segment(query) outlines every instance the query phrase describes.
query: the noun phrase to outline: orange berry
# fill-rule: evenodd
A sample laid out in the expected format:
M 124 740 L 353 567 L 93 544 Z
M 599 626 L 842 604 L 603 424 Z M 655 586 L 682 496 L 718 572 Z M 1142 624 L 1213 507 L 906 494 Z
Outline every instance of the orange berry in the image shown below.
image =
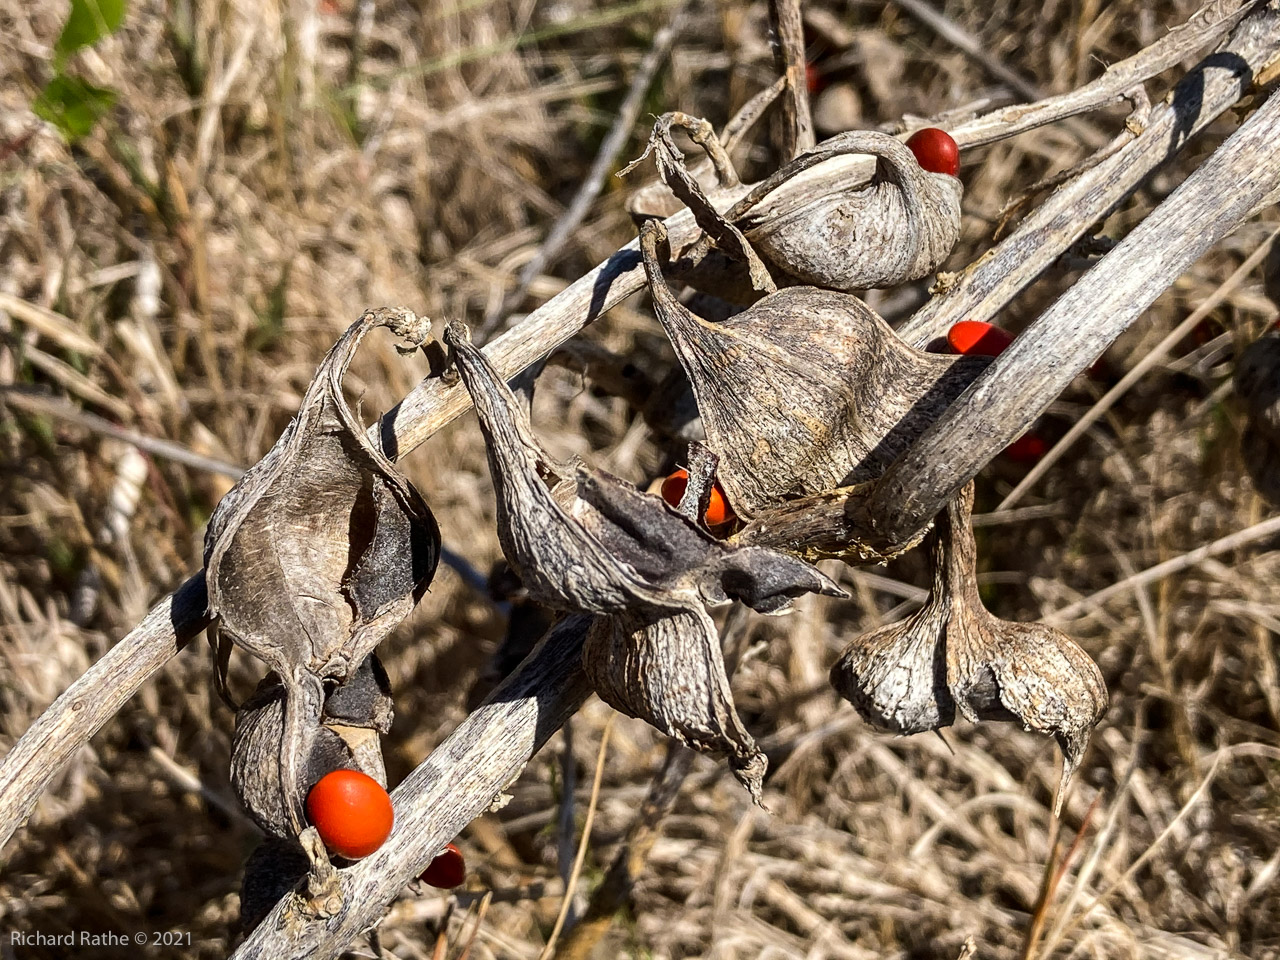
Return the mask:
M 348 859 L 359 859 L 376 851 L 390 835 L 394 822 L 394 810 L 388 793 L 377 781 L 360 771 L 342 769 L 329 772 L 313 786 L 306 800 L 307 817 L 316 828 L 328 849 Z
M 704 518 L 708 526 L 715 527 L 726 523 L 734 518 L 734 514 L 728 503 L 720 486 L 717 481 L 713 486 Z M 678 506 L 687 488 L 688 474 L 686 469 L 677 469 L 663 481 L 661 492 L 664 500 L 674 508 Z
M 449 843 L 441 854 L 437 855 L 418 878 L 431 886 L 443 889 L 450 889 L 461 885 L 465 879 L 465 860 L 459 848 L 453 843 Z
M 1013 342 L 1013 336 L 1003 329 L 986 322 L 976 321 L 961 321 L 951 327 L 947 335 L 948 344 L 953 352 L 964 355 L 996 357 Z

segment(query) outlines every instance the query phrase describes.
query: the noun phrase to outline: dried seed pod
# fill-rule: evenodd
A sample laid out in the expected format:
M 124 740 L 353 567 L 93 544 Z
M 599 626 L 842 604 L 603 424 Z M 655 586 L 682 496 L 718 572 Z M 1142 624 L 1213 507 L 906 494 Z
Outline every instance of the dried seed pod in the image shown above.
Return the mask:
M 894 137 L 871 131 L 850 131 L 836 135 L 804 153 L 749 190 L 720 213 L 740 188 L 724 180 L 708 194 L 690 173 L 670 134 L 682 115 L 667 114 L 656 123 L 650 142 L 663 180 L 692 211 L 706 235 L 676 259 L 684 279 L 703 290 L 695 272 L 713 244 L 732 257 L 747 261 L 754 290 L 769 290 L 755 256 L 764 261 L 777 283 L 799 282 L 844 292 L 904 283 L 931 274 L 947 259 L 959 236 L 963 187 L 957 177 L 923 170 L 910 150 Z M 803 175 L 817 165 L 843 158 L 864 156 L 872 159 L 866 176 L 851 176 L 837 189 L 816 194 Z M 698 141 L 715 158 L 713 134 Z M 725 292 L 726 283 L 718 278 L 713 292 Z
M 584 645 L 584 665 L 604 700 L 610 705 L 700 749 L 729 755 L 734 771 L 758 800 L 765 760 L 735 714 L 715 631 L 701 605 L 735 598 L 761 612 L 776 612 L 805 591 L 844 596 L 836 585 L 807 563 L 766 548 L 739 548 L 722 543 L 664 502 L 602 472 L 576 468 L 574 488 L 562 483 L 558 497 L 545 487 L 542 476 L 562 476 L 534 438 L 524 411 L 484 354 L 470 344 L 465 326 L 450 324 L 444 336 L 472 398 L 486 442 L 498 503 L 498 535 L 505 555 L 534 599 L 557 609 L 609 615 L 596 620 Z M 705 507 L 694 487 L 710 478 L 696 475 L 690 463 L 690 499 L 695 516 Z
M 1248 346 L 1237 361 L 1234 376 L 1234 389 L 1246 405 L 1247 424 L 1241 439 L 1241 446 L 1246 468 L 1260 494 L 1273 504 L 1280 504 L 1280 330 L 1273 326 L 1261 337 Z
M 327 694 L 322 712 L 322 722 L 312 733 L 309 752 L 298 767 L 297 778 L 290 790 L 281 776 L 281 744 L 285 731 L 286 691 L 276 674 L 266 676 L 237 714 L 231 754 L 231 781 L 234 790 L 251 817 L 268 835 L 292 841 L 296 836 L 288 813 L 288 798 L 295 793 L 305 797 L 310 788 L 327 773 L 339 769 L 359 770 L 387 787 L 379 734 L 389 732 L 394 712 L 384 669 L 372 653 L 355 673 Z
M 586 672 L 601 699 L 625 714 L 645 720 L 666 735 L 694 749 L 725 755 L 734 775 L 760 804 L 767 760 L 737 714 L 725 668 L 719 635 L 712 620 L 702 607 L 690 604 L 686 609 L 664 615 L 642 612 L 595 618 L 582 651 Z
M 808 564 L 772 550 L 735 548 L 719 541 L 655 497 L 603 472 L 577 467 L 572 473 L 574 488 L 562 483 L 556 495 L 546 486 L 543 476 L 567 479 L 570 471 L 553 463 L 534 437 L 526 415 L 485 355 L 471 344 L 465 326 L 451 322 L 444 336 L 471 397 L 484 435 L 498 503 L 497 533 L 506 557 L 534 599 L 558 610 L 612 614 L 637 609 L 669 609 L 688 602 L 718 603 L 735 598 L 762 612 L 775 612 L 806 591 L 843 596 L 838 586 Z
M 295 834 L 303 829 L 302 796 L 297 791 L 320 724 L 324 678 L 345 679 L 412 608 L 429 584 L 439 556 L 439 533 L 434 518 L 418 493 L 369 439 L 342 394 L 341 380 L 362 338 L 375 326 L 387 326 L 401 336 L 421 343 L 429 325 L 406 311 L 368 311 L 342 336 L 321 363 L 296 416 L 271 451 L 228 492 L 211 518 L 205 542 L 205 564 L 213 628 L 265 662 L 279 677 L 285 689 L 279 773 L 286 814 Z
M 656 313 L 692 383 L 709 446 L 721 458 L 718 478 L 736 515 L 751 519 L 789 499 L 816 495 L 877 478 L 989 364 L 989 358 L 941 356 L 917 350 L 902 342 L 870 308 L 851 295 L 812 288 L 790 288 L 778 291 L 721 323 L 707 323 L 678 301 L 663 278 L 658 248 L 666 229 L 653 220 L 641 229 L 641 248 Z M 839 544 L 824 552 L 841 554 Z
M 1028 729 L 1055 736 L 1065 760 L 1057 803 L 1059 812 L 1067 783 L 1087 748 L 1090 732 L 1106 710 L 1107 692 L 1099 669 L 1084 651 L 1060 631 L 1040 623 L 1014 623 L 995 618 L 982 603 L 977 589 L 975 543 L 971 527 L 973 485 L 971 481 L 936 519 L 929 546 L 935 581 L 924 607 L 910 618 L 861 636 L 848 645 L 829 673 L 833 687 L 871 724 L 901 734 L 918 733 L 953 724 L 957 712 L 967 720 L 1018 720 Z

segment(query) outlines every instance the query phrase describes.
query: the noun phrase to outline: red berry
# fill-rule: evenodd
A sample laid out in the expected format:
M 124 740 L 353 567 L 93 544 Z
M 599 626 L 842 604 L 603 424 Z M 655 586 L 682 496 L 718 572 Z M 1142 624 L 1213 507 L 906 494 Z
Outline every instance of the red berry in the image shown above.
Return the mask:
M 1048 448 L 1046 442 L 1040 437 L 1032 432 L 1024 435 L 1016 440 L 1003 451 L 1003 455 L 1012 462 L 1023 464 L 1035 464 L 1044 456 Z
M 819 70 L 813 63 L 806 63 L 805 68 L 806 85 L 809 93 L 813 95 L 819 92 L 822 88 L 824 84 Z
M 949 134 L 939 128 L 924 128 L 914 133 L 906 142 L 906 146 L 911 150 L 920 166 L 926 171 L 954 176 L 958 176 L 959 168 L 959 156 L 957 144 Z
M 946 337 L 953 352 L 964 355 L 996 357 L 1013 342 L 1013 336 L 1003 329 L 982 321 L 962 321 L 952 325 Z
M 329 850 L 349 859 L 359 859 L 376 851 L 390 835 L 394 821 L 394 810 L 388 793 L 377 781 L 360 771 L 343 769 L 332 771 L 320 779 L 309 792 L 306 803 L 308 817 Z
M 459 886 L 465 881 L 465 861 L 462 853 L 454 843 L 449 843 L 441 854 L 437 855 L 418 878 L 431 886 L 443 889 L 451 889 Z
M 726 523 L 734 518 L 734 513 L 727 503 L 723 491 L 718 482 L 713 485 L 704 519 L 708 526 L 715 527 Z M 664 500 L 673 507 L 678 507 L 687 487 L 688 473 L 683 469 L 678 469 L 663 481 L 661 492 Z

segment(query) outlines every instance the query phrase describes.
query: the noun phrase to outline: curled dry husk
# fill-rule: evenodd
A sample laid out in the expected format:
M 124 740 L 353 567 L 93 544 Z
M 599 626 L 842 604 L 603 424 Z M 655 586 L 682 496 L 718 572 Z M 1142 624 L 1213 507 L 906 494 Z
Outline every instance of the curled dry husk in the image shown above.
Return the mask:
M 990 358 L 944 356 L 919 351 L 902 342 L 878 315 L 853 295 L 809 287 L 786 288 L 768 296 L 723 322 L 707 323 L 678 301 L 663 277 L 659 247 L 666 233 L 660 222 L 650 221 L 641 228 L 641 249 L 656 313 L 692 383 L 709 448 L 721 458 L 717 478 L 737 516 L 763 521 L 776 507 L 813 497 L 830 497 L 842 489 L 876 479 L 984 369 Z M 787 544 L 808 555 L 867 559 L 855 538 L 842 531 L 825 538 L 821 531 L 807 531 L 803 544 Z
M 304 797 L 319 779 L 335 769 L 361 770 L 386 788 L 387 783 L 379 736 L 388 732 L 394 717 L 388 678 L 376 654 L 370 654 L 357 670 L 326 694 L 319 727 L 312 738 L 310 749 L 297 770 L 296 793 Z M 276 674 L 267 675 L 237 713 L 231 753 L 231 785 L 251 817 L 268 835 L 288 840 L 294 839 L 281 785 L 280 746 L 284 733 L 286 691 Z
M 1012 720 L 1022 722 L 1025 728 L 1054 736 L 1063 751 L 1064 762 L 1057 804 L 1059 813 L 1066 785 L 1083 756 L 1091 731 L 1106 710 L 1107 694 L 1101 672 L 1087 654 L 1062 632 L 1041 623 L 1014 623 L 995 618 L 982 604 L 977 589 L 975 543 L 971 527 L 973 485 L 971 481 L 938 517 L 928 545 L 935 581 L 923 609 L 905 620 L 864 635 L 851 642 L 829 672 L 832 685 L 871 724 L 901 734 L 918 733 L 953 724 L 957 713 L 969 720 Z
M 600 614 L 584 647 L 584 667 L 604 700 L 622 712 L 640 718 L 695 748 L 729 755 L 733 769 L 758 800 L 765 760 L 734 711 L 716 633 L 702 605 L 736 599 L 761 612 L 777 612 L 806 591 L 842 596 L 844 592 L 809 564 L 769 549 L 732 547 L 718 540 L 657 498 L 605 473 L 578 467 L 571 472 L 557 467 L 534 438 L 525 412 L 483 353 L 471 345 L 465 326 L 450 323 L 444 337 L 471 397 L 485 438 L 498 504 L 498 535 L 505 555 L 533 599 L 559 610 Z M 553 492 L 543 477 L 561 480 Z
M 1280 330 L 1273 328 L 1247 347 L 1237 362 L 1234 377 L 1234 388 L 1245 404 L 1247 421 L 1240 443 L 1245 465 L 1259 493 L 1273 504 L 1280 505 Z
M 677 253 L 673 263 L 682 280 L 713 293 L 752 301 L 759 294 L 737 289 L 726 279 L 723 261 L 711 256 L 713 246 L 733 259 L 746 261 L 753 291 L 770 292 L 778 285 L 804 283 L 844 292 L 906 283 L 929 275 L 944 262 L 960 236 L 962 184 L 957 177 L 924 171 L 904 144 L 891 136 L 871 131 L 851 131 L 832 137 L 791 161 L 761 183 L 746 188 L 722 172 L 728 163 L 705 122 L 679 114 L 666 114 L 656 122 L 650 144 L 662 181 L 694 214 L 705 235 L 692 246 Z M 719 182 L 707 190 L 689 170 L 671 135 L 672 126 L 692 126 L 703 135 L 694 138 L 711 156 Z M 851 157 L 867 157 L 867 163 L 851 173 L 837 190 L 824 186 L 809 172 L 821 164 Z M 649 192 L 632 208 L 635 213 L 665 212 Z
M 341 380 L 362 338 L 375 326 L 388 326 L 399 336 L 422 343 L 430 325 L 407 311 L 369 311 L 344 334 L 321 363 L 296 416 L 271 451 L 224 497 L 211 519 L 205 541 L 205 565 L 214 630 L 264 661 L 278 676 L 284 691 L 278 771 L 279 799 L 293 834 L 301 833 L 304 766 L 320 733 L 325 679 L 345 680 L 412 608 L 429 584 L 439 558 L 439 530 L 426 503 L 367 436 L 342 395 Z

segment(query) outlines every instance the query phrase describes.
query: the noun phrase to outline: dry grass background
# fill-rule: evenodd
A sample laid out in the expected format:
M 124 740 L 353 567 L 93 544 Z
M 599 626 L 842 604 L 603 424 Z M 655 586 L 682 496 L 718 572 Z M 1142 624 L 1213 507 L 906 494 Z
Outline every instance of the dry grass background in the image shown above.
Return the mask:
M 124 30 L 76 60 L 78 72 L 122 94 L 108 124 L 71 149 L 29 113 L 66 12 L 64 3 L 11 0 L 0 11 L 0 291 L 54 310 L 101 349 L 77 351 L 0 312 L 0 382 L 37 388 L 80 408 L 228 461 L 252 463 L 275 441 L 327 346 L 367 305 L 402 304 L 436 318 L 481 319 L 572 196 L 669 4 L 515 0 L 134 1 Z M 981 958 L 1019 958 L 1044 873 L 1057 754 L 1051 742 L 999 723 L 898 740 L 871 730 L 825 686 L 825 669 L 848 638 L 901 612 L 901 595 L 844 570 L 851 601 L 808 600 L 789 618 L 752 621 L 754 646 L 734 681 L 740 710 L 772 758 L 765 816 L 717 763 L 700 758 L 639 886 L 597 957 L 955 958 L 971 936 Z M 1047 922 L 1071 924 L 1054 957 L 1280 957 L 1280 591 L 1280 544 L 1263 542 L 1114 599 L 1066 626 L 1104 668 L 1112 702 L 1064 812 L 1063 839 L 1084 830 Z M 241 866 L 257 840 L 226 783 L 232 717 L 210 692 L 211 658 L 196 645 L 169 664 L 71 763 L 5 851 L 0 884 L 0 956 L 224 956 L 234 942 Z M 202 526 L 228 481 L 110 441 L 71 422 L 0 406 L 0 749 L 6 749 L 60 691 L 199 563 Z M 1031 619 L 1265 516 L 1237 454 L 1242 415 L 1226 388 L 1232 351 L 1258 334 L 1274 312 L 1255 273 L 1210 314 L 1201 331 L 1142 381 L 1023 502 L 1045 508 L 978 532 L 988 604 L 1007 618 Z M 887 2 L 823 2 L 853 36 L 849 50 L 812 38 L 829 86 L 824 109 L 866 126 L 1006 95 L 984 69 Z M 497 890 L 471 956 L 535 958 L 558 908 L 559 801 L 563 795 L 558 736 L 512 789 L 512 804 L 463 833 L 471 873 L 462 904 Z M 393 782 L 418 763 L 464 716 L 466 692 L 504 631 L 503 611 L 443 566 L 428 597 L 384 649 L 399 712 L 385 749 Z M 981 39 L 984 50 L 1047 92 L 1070 90 L 1186 18 L 1195 2 L 947 0 L 946 13 Z M 763 5 L 701 1 L 661 73 L 624 157 L 638 154 L 652 113 L 680 108 L 720 122 L 772 74 Z M 680 454 L 657 445 L 635 412 L 570 369 L 552 366 L 540 381 L 535 422 L 550 444 L 644 484 Z M 446 544 L 483 572 L 499 557 L 481 438 L 468 415 L 402 464 L 439 516 Z M 989 245 L 999 211 L 1025 187 L 1082 159 L 1087 149 L 1060 125 L 965 155 L 966 228 L 951 264 L 965 264 Z M 1205 256 L 1106 357 L 1113 378 L 1137 361 L 1280 225 L 1274 209 Z M 615 727 L 582 887 L 597 882 L 664 751 L 658 736 L 622 718 Z M 530 298 L 541 301 L 634 235 L 623 208 L 626 186 L 614 180 Z M 644 303 L 633 300 L 584 334 L 659 374 L 674 361 Z M 389 406 L 426 371 L 374 338 L 348 379 L 368 418 Z M 64 951 L 10 946 L 9 931 L 191 931 L 192 946 Z M 382 925 L 382 946 L 397 958 L 429 957 L 445 896 L 408 888 Z M 1235 126 L 1228 116 L 1098 230 L 1120 237 Z M 579 825 L 607 708 L 593 699 L 573 723 Z M 1079 273 L 1077 261 L 1060 264 L 1002 317 L 1019 330 Z M 1040 425 L 1059 437 L 1106 387 L 1080 378 Z M 978 510 L 991 509 L 1027 468 L 998 460 L 980 477 Z M 926 582 L 914 555 L 879 573 L 907 584 Z M 246 692 L 260 667 L 237 653 L 231 682 Z M 876 301 L 899 316 L 923 295 L 922 288 Z M 1123 110 L 1089 118 L 1107 133 L 1121 127 Z M 771 161 L 761 145 L 744 161 L 761 169 Z

